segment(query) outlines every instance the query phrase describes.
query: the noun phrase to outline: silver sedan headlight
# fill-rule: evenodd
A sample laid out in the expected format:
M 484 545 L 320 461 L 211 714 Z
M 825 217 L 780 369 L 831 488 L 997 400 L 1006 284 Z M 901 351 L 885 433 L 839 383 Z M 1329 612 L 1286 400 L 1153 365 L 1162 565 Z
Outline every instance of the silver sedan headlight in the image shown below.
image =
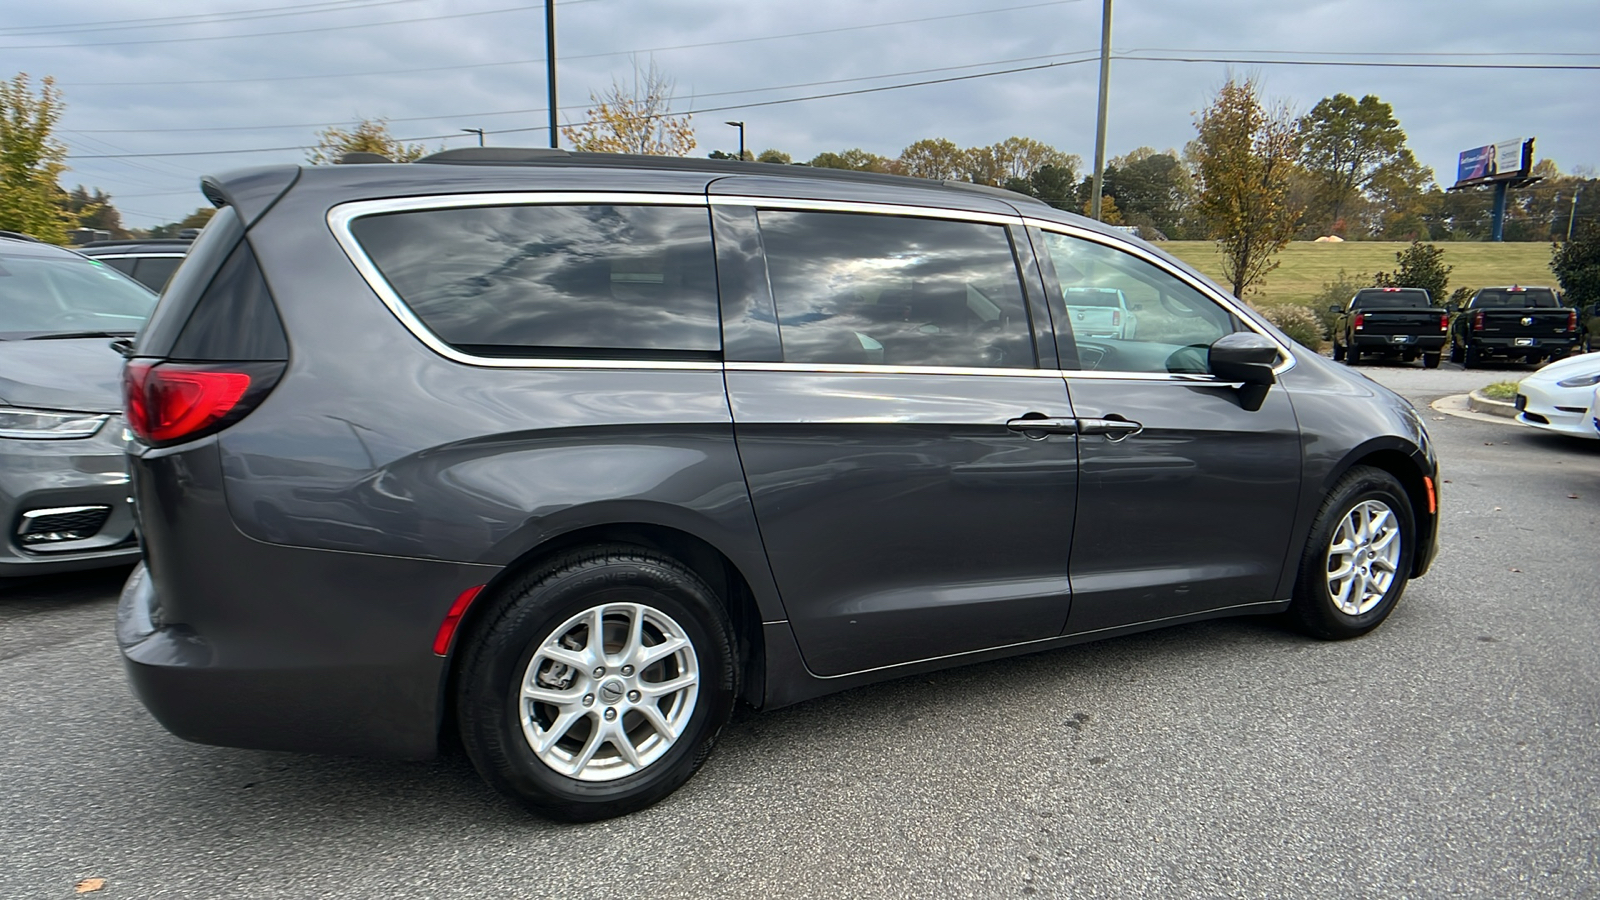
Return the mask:
M 0 438 L 42 440 L 86 438 L 93 435 L 111 418 L 108 414 L 40 410 L 11 407 L 0 407 Z

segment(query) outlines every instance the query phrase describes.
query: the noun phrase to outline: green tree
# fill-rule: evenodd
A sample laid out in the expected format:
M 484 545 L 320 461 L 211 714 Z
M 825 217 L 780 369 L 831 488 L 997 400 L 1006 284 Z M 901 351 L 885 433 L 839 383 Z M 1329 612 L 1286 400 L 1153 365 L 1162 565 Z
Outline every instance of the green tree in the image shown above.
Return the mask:
M 122 223 L 120 213 L 112 203 L 109 195 L 97 188 L 92 193 L 83 186 L 79 185 L 67 193 L 66 210 L 77 220 L 78 226 L 108 231 L 114 239 L 126 239 L 130 234 Z
M 1413 241 L 1408 248 L 1395 254 L 1398 267 L 1395 272 L 1379 272 L 1374 277 L 1374 287 L 1408 287 L 1425 289 L 1436 306 L 1444 302 L 1449 281 L 1449 274 L 1454 268 L 1443 263 L 1444 250 L 1420 241 Z
M 66 146 L 54 139 L 52 132 L 63 111 L 61 95 L 52 78 L 45 77 L 36 96 L 26 73 L 20 73 L 9 81 L 0 81 L 0 229 L 25 233 L 49 242 L 65 244 L 76 220 L 65 208 L 65 194 L 58 185 L 59 176 L 65 171 Z
M 1551 269 L 1555 273 L 1569 304 L 1581 307 L 1600 301 L 1600 223 L 1589 221 L 1578 225 L 1571 240 L 1555 244 L 1552 249 Z
M 1406 145 L 1406 135 L 1393 115 L 1392 107 L 1372 95 L 1365 95 L 1358 101 L 1342 92 L 1319 101 L 1298 123 L 1299 137 L 1304 150 L 1302 163 L 1315 179 L 1317 205 L 1312 211 L 1311 222 L 1331 232 L 1348 230 L 1346 219 L 1384 168 L 1395 166 L 1410 168 L 1417 165 Z
M 427 149 L 421 144 L 407 144 L 390 135 L 385 119 L 363 119 L 354 128 L 348 130 L 334 127 L 318 132 L 318 144 L 308 154 L 308 160 L 312 165 L 334 164 L 346 154 L 354 152 L 375 153 L 396 162 L 411 162 L 427 154 Z
M 1294 120 L 1286 108 L 1264 108 L 1254 81 L 1229 79 L 1209 107 L 1199 115 L 1197 139 L 1189 145 L 1198 181 L 1196 210 L 1206 223 L 1209 235 L 1219 243 L 1225 277 L 1236 297 L 1241 295 L 1278 265 L 1273 258 L 1294 236 L 1301 211 L 1289 202 L 1290 176 L 1297 164 L 1300 146 Z
M 756 157 L 756 161 L 766 163 L 788 165 L 793 164 L 792 155 L 774 148 L 770 148 L 760 152 Z
M 969 170 L 969 153 L 947 139 L 933 138 L 918 140 L 905 148 L 898 157 L 898 171 L 907 176 L 937 180 L 965 180 Z
M 897 162 L 858 148 L 838 152 L 826 152 L 819 154 L 810 161 L 809 166 L 882 173 L 895 173 L 897 169 Z
M 1082 163 L 1077 156 L 1065 153 L 1047 144 L 1031 138 L 1013 136 L 990 146 L 974 148 L 964 151 L 966 166 L 965 178 L 975 183 L 1001 186 L 1015 179 L 1026 179 L 1045 166 L 1075 168 Z
M 583 151 L 686 157 L 696 146 L 691 114 L 670 112 L 676 83 L 662 73 L 653 60 L 647 69 L 642 70 L 635 64 L 631 86 L 614 79 L 611 87 L 601 94 L 590 92 L 591 107 L 583 122 L 563 127 L 561 131 L 574 150 Z
M 1168 237 L 1180 238 L 1187 232 L 1185 219 L 1193 188 L 1192 180 L 1174 150 L 1158 154 L 1152 148 L 1142 147 L 1125 156 L 1112 159 L 1106 168 L 1108 173 L 1114 172 L 1114 190 L 1104 191 L 1115 198 L 1125 220 L 1130 224 L 1151 228 Z

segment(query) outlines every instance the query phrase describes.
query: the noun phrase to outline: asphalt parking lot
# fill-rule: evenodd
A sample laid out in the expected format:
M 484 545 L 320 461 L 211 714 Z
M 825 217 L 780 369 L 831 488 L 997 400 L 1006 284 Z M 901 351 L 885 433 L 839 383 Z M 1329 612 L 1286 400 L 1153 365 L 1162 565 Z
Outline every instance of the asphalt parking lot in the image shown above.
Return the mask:
M 0 899 L 70 897 L 85 878 L 105 879 L 94 897 L 1019 897 L 1593 897 L 1600 893 L 1600 632 L 1594 536 L 1600 532 L 1600 445 L 1430 409 L 1432 400 L 1527 372 L 1366 367 L 1423 408 L 1442 460 L 1443 545 L 1437 562 L 1377 633 L 1350 643 L 1316 643 L 1257 618 L 1204 623 L 884 684 L 734 721 L 704 771 L 661 805 L 625 819 L 574 828 L 531 819 L 489 792 L 458 753 L 424 764 L 293 756 L 189 745 L 164 733 L 127 691 L 111 632 L 121 573 L 33 579 L 0 589 Z

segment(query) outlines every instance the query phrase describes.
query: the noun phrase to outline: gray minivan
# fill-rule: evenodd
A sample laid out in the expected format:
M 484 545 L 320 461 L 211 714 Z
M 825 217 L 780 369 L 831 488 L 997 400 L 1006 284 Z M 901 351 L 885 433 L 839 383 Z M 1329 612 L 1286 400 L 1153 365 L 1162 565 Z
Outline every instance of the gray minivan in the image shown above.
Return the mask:
M 1011 193 L 961 184 L 751 163 L 474 148 L 400 165 L 259 168 L 204 180 L 204 193 L 219 207 L 133 347 L 125 373 L 133 476 L 145 553 L 119 604 L 118 637 L 136 693 L 168 730 L 189 740 L 244 747 L 427 758 L 452 728 L 488 782 L 540 813 L 577 821 L 627 813 L 663 798 L 697 770 L 736 701 L 770 708 L 901 675 L 1220 616 L 1283 613 L 1317 638 L 1352 638 L 1376 627 L 1435 556 L 1437 464 L 1421 419 L 1403 398 L 1304 349 L 1192 269 L 1139 240 Z M 1141 311 L 1135 335 L 1076 335 L 1064 292 L 1085 287 L 1118 290 Z

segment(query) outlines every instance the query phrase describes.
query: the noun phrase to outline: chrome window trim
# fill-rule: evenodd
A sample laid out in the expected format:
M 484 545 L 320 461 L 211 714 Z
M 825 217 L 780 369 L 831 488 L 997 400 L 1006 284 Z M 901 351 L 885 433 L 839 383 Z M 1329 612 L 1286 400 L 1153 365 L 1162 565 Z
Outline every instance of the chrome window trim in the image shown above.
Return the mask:
M 798 374 L 864 374 L 887 375 L 929 375 L 1058 378 L 1064 374 L 1058 370 L 1037 368 L 1013 368 L 905 366 L 862 364 L 795 363 L 771 362 L 735 362 L 722 363 L 728 372 L 768 372 Z
M 711 206 L 757 207 L 777 210 L 849 213 L 919 217 L 970 222 L 978 224 L 1022 226 L 1025 220 L 1018 214 L 1001 214 L 937 207 L 927 207 L 908 204 L 764 197 L 743 195 L 710 195 Z
M 1183 282 L 1223 307 L 1243 321 L 1249 330 L 1273 342 L 1284 356 L 1284 362 L 1272 369 L 1277 376 L 1294 367 L 1297 361 L 1290 347 L 1273 335 L 1260 329 L 1250 315 L 1241 311 L 1241 306 L 1235 298 L 1221 293 L 1181 271 L 1174 269 L 1164 260 L 1137 246 L 1094 231 L 1066 224 L 1023 216 L 1024 224 L 1042 231 L 1053 232 L 1099 244 L 1134 256 L 1156 267 Z
M 444 342 L 415 315 L 389 284 L 350 230 L 354 221 L 363 217 L 388 213 L 495 206 L 521 206 L 599 204 L 708 207 L 704 195 L 627 192 L 502 192 L 438 194 L 413 197 L 353 201 L 336 205 L 327 212 L 326 221 L 333 237 L 368 285 L 400 323 L 434 353 L 460 364 L 489 368 L 721 371 L 723 363 L 711 361 L 622 360 L 598 358 L 486 357 L 461 352 Z

